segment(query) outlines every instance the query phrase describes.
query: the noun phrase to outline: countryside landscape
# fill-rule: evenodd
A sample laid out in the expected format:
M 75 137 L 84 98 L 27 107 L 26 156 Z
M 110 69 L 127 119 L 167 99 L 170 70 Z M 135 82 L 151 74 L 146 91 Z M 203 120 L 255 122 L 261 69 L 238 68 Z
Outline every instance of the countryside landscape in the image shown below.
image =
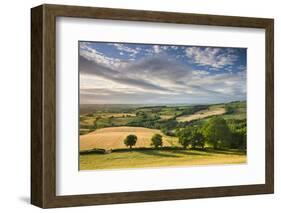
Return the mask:
M 80 82 L 80 107 L 79 126 L 80 170 L 117 169 L 180 166 L 215 165 L 228 164 L 239 164 L 247 162 L 247 136 L 246 73 L 246 50 L 237 48 L 219 48 L 180 46 L 127 44 L 84 42 L 80 42 L 79 62 Z

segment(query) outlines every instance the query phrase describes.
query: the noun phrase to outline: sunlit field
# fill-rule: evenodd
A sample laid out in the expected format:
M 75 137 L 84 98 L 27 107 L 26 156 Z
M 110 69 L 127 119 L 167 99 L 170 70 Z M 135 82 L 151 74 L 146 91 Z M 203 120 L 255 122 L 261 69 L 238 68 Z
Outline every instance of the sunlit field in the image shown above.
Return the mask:
M 240 164 L 247 163 L 247 48 L 199 46 L 185 45 L 161 44 L 129 43 L 86 41 L 78 41 L 79 93 L 79 170 L 121 169 L 210 165 Z
M 239 151 L 235 150 L 229 151 L 222 151 L 208 150 L 204 151 L 194 150 L 134 150 L 132 151 L 124 151 L 116 152 L 108 154 L 88 154 L 80 155 L 80 169 L 83 170 L 106 169 L 131 168 L 155 167 L 186 166 L 202 165 L 233 164 L 239 164 L 246 163 L 246 156 L 244 152 Z

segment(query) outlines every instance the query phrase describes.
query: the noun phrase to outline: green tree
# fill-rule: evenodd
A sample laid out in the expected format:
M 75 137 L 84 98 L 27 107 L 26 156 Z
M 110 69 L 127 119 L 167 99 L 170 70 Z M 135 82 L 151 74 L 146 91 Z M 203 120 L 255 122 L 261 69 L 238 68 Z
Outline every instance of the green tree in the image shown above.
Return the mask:
M 195 128 L 193 128 L 191 138 L 192 142 L 191 143 L 193 148 L 196 148 L 198 146 L 202 148 L 203 150 L 205 146 L 205 140 L 204 136 L 200 130 L 201 129 Z
M 158 134 L 154 134 L 152 138 L 151 139 L 152 143 L 151 141 L 151 146 L 154 146 L 155 148 L 162 147 L 163 143 L 162 139 L 162 135 Z
M 235 107 L 234 107 L 230 105 L 227 105 L 225 106 L 226 114 L 231 114 L 235 112 Z
M 179 131 L 178 134 L 179 142 L 183 147 L 185 149 L 191 144 L 192 140 L 192 127 L 189 126 Z
M 203 130 L 203 133 L 206 139 L 213 147 L 215 149 L 221 148 L 229 146 L 230 132 L 225 120 L 223 118 L 219 117 L 214 117 L 206 124 Z
M 136 144 L 137 140 L 137 136 L 135 135 L 129 135 L 125 138 L 124 143 L 125 145 L 129 147 L 130 147 L 131 150 L 133 145 L 134 146 Z
M 198 147 L 198 146 L 203 149 L 205 145 L 205 138 L 203 134 L 202 133 L 200 128 L 196 126 L 188 126 L 183 129 L 177 132 L 177 134 L 179 139 L 179 143 L 185 148 L 186 148 L 190 145 L 194 148 Z
M 237 148 L 242 150 L 246 150 L 246 144 L 247 132 L 246 119 L 241 120 L 237 120 L 231 119 L 232 120 L 228 120 L 227 123 L 231 132 L 231 136 L 230 145 L 231 148 Z

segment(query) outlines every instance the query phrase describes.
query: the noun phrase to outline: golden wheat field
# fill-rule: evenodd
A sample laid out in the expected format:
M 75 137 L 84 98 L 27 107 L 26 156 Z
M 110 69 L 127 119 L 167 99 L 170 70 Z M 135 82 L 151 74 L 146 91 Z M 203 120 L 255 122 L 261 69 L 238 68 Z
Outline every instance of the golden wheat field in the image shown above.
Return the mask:
M 107 149 L 105 150 L 120 148 L 127 148 L 124 144 L 124 140 L 127 135 L 133 134 L 137 136 L 137 142 L 135 147 L 151 147 L 151 137 L 155 134 L 161 134 L 163 137 L 163 146 L 172 146 L 177 144 L 178 140 L 176 137 L 164 136 L 160 130 L 146 128 L 140 127 L 110 127 L 106 128 L 102 128 L 90 133 L 84 135 L 80 135 L 80 150 L 82 151 L 91 149 L 96 148 Z
M 196 120 L 204 118 L 211 116 L 224 114 L 225 112 L 225 108 L 213 108 L 215 109 L 202 110 L 195 113 L 191 115 L 185 115 L 177 117 L 177 121 L 182 122 L 188 122 L 194 120 Z

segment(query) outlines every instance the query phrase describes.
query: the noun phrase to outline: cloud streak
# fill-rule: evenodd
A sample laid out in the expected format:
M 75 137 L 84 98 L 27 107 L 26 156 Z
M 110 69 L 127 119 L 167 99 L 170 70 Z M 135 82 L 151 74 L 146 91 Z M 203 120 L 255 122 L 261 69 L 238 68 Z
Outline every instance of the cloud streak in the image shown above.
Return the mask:
M 245 100 L 246 96 L 246 63 L 238 59 L 240 56 L 236 50 L 231 48 L 211 48 L 158 45 L 154 45 L 112 44 L 105 44 L 107 47 L 99 46 L 95 49 L 92 44 L 82 43 L 80 46 L 79 61 L 80 83 L 80 99 L 81 103 L 119 104 L 126 103 L 134 104 L 139 103 L 143 104 L 148 103 L 162 104 L 169 103 L 214 103 L 238 100 Z M 124 53 L 121 59 L 120 52 Z M 112 49 L 105 49 L 110 46 Z M 148 57 L 145 53 L 149 53 Z M 210 68 L 214 68 L 213 72 Z
M 198 65 L 207 66 L 217 69 L 222 68 L 229 65 L 233 65 L 236 60 L 237 60 L 237 55 L 233 54 L 234 49 L 227 49 L 223 51 L 222 50 L 221 48 L 203 47 L 190 47 L 186 48 L 186 54 L 187 58 Z

